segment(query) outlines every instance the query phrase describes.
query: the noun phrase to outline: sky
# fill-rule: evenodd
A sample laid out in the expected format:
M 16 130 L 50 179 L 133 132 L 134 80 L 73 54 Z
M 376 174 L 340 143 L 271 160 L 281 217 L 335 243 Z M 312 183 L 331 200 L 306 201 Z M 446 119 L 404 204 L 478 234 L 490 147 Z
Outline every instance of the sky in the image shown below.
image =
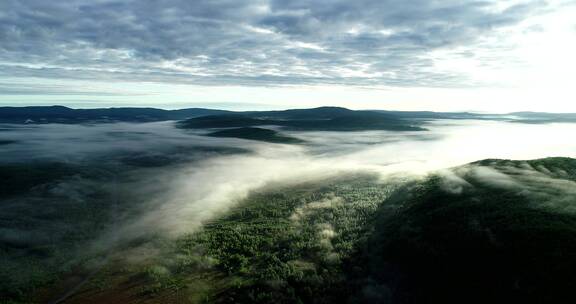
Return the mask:
M 333 105 L 357 109 L 374 109 L 501 112 L 523 111 L 576 112 L 572 83 L 576 69 L 576 0 L 354 0 L 77 0 L 57 1 L 35 0 L 1 0 L 0 5 L 0 105 L 13 106 L 58 104 L 82 108 L 121 106 L 148 106 L 164 108 L 206 107 L 239 110 L 297 108 Z

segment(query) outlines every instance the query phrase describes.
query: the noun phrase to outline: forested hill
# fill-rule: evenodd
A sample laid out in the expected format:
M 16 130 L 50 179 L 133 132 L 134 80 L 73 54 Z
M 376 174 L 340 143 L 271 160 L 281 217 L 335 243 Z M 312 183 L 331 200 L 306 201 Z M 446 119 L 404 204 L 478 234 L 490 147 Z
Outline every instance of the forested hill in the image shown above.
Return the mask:
M 419 122 L 402 119 L 388 114 L 370 111 L 354 111 L 342 108 L 323 107 L 314 109 L 261 112 L 255 112 L 229 115 L 213 115 L 193 118 L 179 122 L 178 127 L 186 129 L 221 128 L 236 127 L 279 126 L 287 129 L 305 131 L 351 131 L 374 130 L 411 131 L 421 131 L 426 130 L 420 126 Z
M 394 303 L 570 303 L 574 298 L 573 292 L 576 282 L 576 160 L 568 158 L 548 158 L 529 161 L 486 160 L 438 174 L 400 190 L 381 207 L 375 231 L 362 254 L 367 263 L 365 276 L 376 280 L 382 294 L 387 296 Z
M 102 303 L 110 299 L 126 299 L 126 303 L 390 303 L 398 304 L 461 303 L 571 303 L 576 282 L 576 160 L 568 158 L 550 158 L 530 161 L 486 160 L 432 174 L 423 180 L 404 181 L 390 180 L 385 183 L 372 175 L 349 175 L 338 178 L 253 192 L 235 208 L 206 224 L 202 230 L 177 239 L 158 242 L 160 254 L 142 265 L 125 267 L 119 262 L 108 265 L 70 299 L 69 303 Z
M 190 108 L 171 110 L 152 108 L 125 107 L 111 108 L 76 109 L 62 106 L 27 106 L 25 107 L 0 107 L 0 123 L 60 123 L 115 122 L 119 121 L 130 122 L 142 122 L 176 120 L 181 120 L 198 117 L 214 115 L 240 115 L 244 117 L 274 120 L 301 120 L 302 124 L 305 120 L 331 120 L 341 117 L 353 117 L 372 120 L 377 116 L 380 121 L 385 119 L 389 121 L 400 120 L 416 121 L 436 119 L 473 119 L 510 121 L 530 123 L 576 122 L 576 114 L 558 114 L 552 113 L 518 112 L 507 114 L 482 114 L 466 112 L 397 111 L 371 110 L 354 110 L 338 107 L 322 107 L 306 109 L 298 109 L 271 111 L 235 111 L 201 108 Z M 333 129 L 333 125 L 323 127 Z M 341 128 L 351 128 L 344 126 Z

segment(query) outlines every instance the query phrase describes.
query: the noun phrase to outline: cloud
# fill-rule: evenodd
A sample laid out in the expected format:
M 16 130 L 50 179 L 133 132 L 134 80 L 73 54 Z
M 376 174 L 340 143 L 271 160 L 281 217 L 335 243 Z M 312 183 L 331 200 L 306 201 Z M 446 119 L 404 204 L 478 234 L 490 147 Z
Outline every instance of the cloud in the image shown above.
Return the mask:
M 515 1 L 503 7 L 500 1 L 402 1 L 398 0 L 322 1 L 300 0 L 295 1 L 265 0 L 238 1 L 176 0 L 143 1 L 79 0 L 61 2 L 34 0 L 4 0 L 0 5 L 0 56 L 1 76 L 38 77 L 80 79 L 145 81 L 210 85 L 250 85 L 265 86 L 313 84 L 381 85 L 419 87 L 457 87 L 475 85 L 464 73 L 434 70 L 435 62 L 429 55 L 435 50 L 473 45 L 482 38 L 500 29 L 518 24 L 529 17 L 543 12 L 548 6 L 546 1 Z
M 129 95 L 133 96 L 138 95 L 145 95 L 138 92 L 105 92 L 95 89 L 88 89 L 70 88 L 70 86 L 62 85 L 49 85 L 12 82 L 0 82 L 0 95 L 42 95 L 40 96 L 52 95 L 63 96 L 61 95 L 76 96 L 125 96 Z

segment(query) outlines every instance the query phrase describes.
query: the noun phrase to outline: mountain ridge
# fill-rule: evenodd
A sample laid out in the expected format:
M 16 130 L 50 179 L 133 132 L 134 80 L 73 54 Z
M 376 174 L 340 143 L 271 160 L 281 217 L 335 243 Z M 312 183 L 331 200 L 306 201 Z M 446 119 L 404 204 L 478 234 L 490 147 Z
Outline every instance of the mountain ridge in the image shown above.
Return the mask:
M 530 123 L 576 122 L 576 113 L 553 113 L 521 111 L 504 114 L 488 114 L 468 112 L 403 111 L 389 110 L 355 110 L 333 106 L 327 106 L 312 108 L 263 111 L 238 111 L 204 108 L 186 108 L 171 110 L 149 107 L 121 107 L 78 109 L 60 105 L 52 105 L 50 106 L 6 106 L 0 107 L 0 123 L 34 123 L 38 124 L 51 123 L 119 122 L 147 122 L 177 120 L 213 115 L 241 115 L 251 117 L 300 120 L 313 119 L 332 119 L 353 114 L 359 114 L 377 113 L 390 119 L 417 120 L 444 119 L 473 119 L 510 121 Z

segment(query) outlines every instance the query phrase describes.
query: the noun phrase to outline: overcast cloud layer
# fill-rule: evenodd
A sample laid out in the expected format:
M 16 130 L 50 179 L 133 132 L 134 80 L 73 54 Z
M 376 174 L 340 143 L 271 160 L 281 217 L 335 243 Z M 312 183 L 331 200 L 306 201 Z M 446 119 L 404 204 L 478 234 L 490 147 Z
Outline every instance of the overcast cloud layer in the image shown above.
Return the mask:
M 530 110 L 563 112 L 576 110 L 568 105 L 572 88 L 570 71 L 576 69 L 573 55 L 576 50 L 576 0 L 355 0 L 78 0 L 56 1 L 34 0 L 1 0 L 0 5 L 0 105 L 60 104 L 85 107 L 120 105 L 170 107 L 231 103 L 264 104 L 277 108 L 336 105 L 354 108 L 378 108 L 445 111 L 474 110 L 493 112 Z
M 200 0 L 144 0 L 89 0 L 50 1 L 38 0 L 5 0 L 0 3 L 0 76 L 36 76 L 54 78 L 96 79 L 109 78 L 202 84 L 230 84 L 267 85 L 328 83 L 364 85 L 377 84 L 397 86 L 472 86 L 464 74 L 438 71 L 430 54 L 436 50 L 472 45 L 504 28 L 514 26 L 531 17 L 557 9 L 560 4 L 552 4 L 546 1 L 478 1 L 380 0 L 332 1 Z M 463 52 L 453 56 L 476 56 L 473 52 Z

